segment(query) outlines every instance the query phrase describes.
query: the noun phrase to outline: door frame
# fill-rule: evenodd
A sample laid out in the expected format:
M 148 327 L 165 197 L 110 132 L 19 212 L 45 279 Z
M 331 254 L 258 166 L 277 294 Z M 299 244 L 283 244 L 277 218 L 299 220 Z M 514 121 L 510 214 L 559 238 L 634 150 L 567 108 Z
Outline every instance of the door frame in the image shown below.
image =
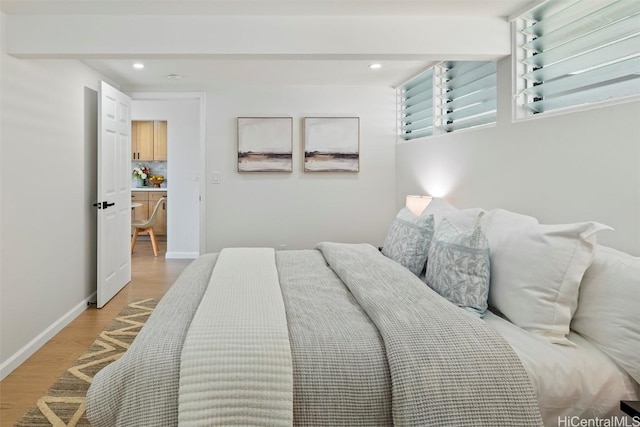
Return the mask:
M 199 136 L 199 149 L 200 159 L 198 171 L 199 177 L 199 193 L 200 197 L 199 208 L 199 219 L 198 246 L 200 255 L 206 253 L 206 173 L 206 92 L 130 92 L 129 94 L 133 102 L 142 100 L 151 101 L 192 100 L 199 100 L 200 121 Z M 171 235 L 167 234 L 167 244 L 171 238 Z

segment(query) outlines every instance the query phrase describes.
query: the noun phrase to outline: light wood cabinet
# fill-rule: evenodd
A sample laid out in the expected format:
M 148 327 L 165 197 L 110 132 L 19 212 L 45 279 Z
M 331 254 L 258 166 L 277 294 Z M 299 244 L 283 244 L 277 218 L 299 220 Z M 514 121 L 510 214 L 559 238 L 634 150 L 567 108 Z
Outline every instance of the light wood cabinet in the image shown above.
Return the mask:
M 154 121 L 132 121 L 131 141 L 132 153 L 132 160 L 138 160 L 150 161 L 154 160 Z
M 154 121 L 154 160 L 167 160 L 167 121 Z
M 131 133 L 132 160 L 150 161 L 159 160 L 167 160 L 167 121 L 131 121 L 132 128 Z
M 131 192 L 132 198 L 131 196 L 132 203 L 139 203 L 142 205 L 132 208 L 132 221 L 142 221 L 147 219 L 149 214 L 148 207 L 148 196 L 147 192 Z
M 167 194 L 166 192 L 151 192 L 149 195 L 149 214 L 151 214 L 158 200 L 163 197 L 165 198 L 159 208 L 157 215 L 157 221 L 154 227 L 154 231 L 156 235 L 162 235 L 166 236 L 167 234 Z
M 167 192 L 162 192 L 132 191 L 132 202 L 143 204 L 132 209 L 132 221 L 137 220 L 146 220 L 151 215 L 156 204 L 160 198 L 165 197 L 165 199 L 159 207 L 156 223 L 154 229 L 156 236 L 167 236 Z

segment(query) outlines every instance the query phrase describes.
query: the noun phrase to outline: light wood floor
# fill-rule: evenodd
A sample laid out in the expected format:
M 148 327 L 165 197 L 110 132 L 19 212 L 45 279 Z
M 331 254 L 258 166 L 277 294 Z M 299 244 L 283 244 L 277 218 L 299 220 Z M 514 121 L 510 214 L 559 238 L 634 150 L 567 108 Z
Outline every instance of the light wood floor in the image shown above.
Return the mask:
M 84 312 L 0 383 L 0 426 L 12 426 L 64 372 L 89 346 L 112 319 L 131 301 L 147 298 L 161 298 L 190 260 L 165 260 L 166 242 L 159 242 L 159 256 L 154 258 L 150 241 L 139 240 L 132 256 L 132 281 L 124 288 L 102 309 L 90 308 Z

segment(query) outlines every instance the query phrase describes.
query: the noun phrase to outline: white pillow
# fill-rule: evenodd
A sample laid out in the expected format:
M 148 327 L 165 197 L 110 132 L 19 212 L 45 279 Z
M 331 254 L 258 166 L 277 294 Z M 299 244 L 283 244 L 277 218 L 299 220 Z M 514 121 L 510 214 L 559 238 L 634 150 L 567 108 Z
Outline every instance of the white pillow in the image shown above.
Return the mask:
M 469 208 L 467 209 L 457 209 L 450 211 L 442 211 L 434 213 L 434 225 L 437 229 L 443 219 L 447 219 L 454 226 L 459 229 L 470 229 L 475 228 L 476 224 L 478 218 L 486 212 L 480 208 Z
M 450 223 L 458 228 L 464 229 L 473 228 L 476 220 L 480 213 L 486 212 L 480 208 L 459 209 L 453 206 L 441 198 L 433 198 L 429 204 L 421 214 L 421 216 L 427 217 L 433 214 L 434 220 L 434 226 L 438 227 L 443 218 L 448 219 Z
M 458 211 L 458 209 L 447 202 L 443 199 L 434 197 L 421 214 L 422 217 L 427 217 L 434 214 L 435 226 L 437 227 L 444 214 L 445 215 L 454 212 Z
M 598 244 L 595 251 L 594 261 L 585 274 L 580 287 L 578 306 L 571 324 L 571 328 L 599 347 L 604 352 L 618 363 L 631 376 L 640 384 L 640 258 Z
M 574 224 L 542 225 L 535 218 L 499 209 L 486 213 L 481 223 L 489 241 L 491 273 L 489 296 L 489 306 L 498 310 L 514 324 L 534 333 L 547 337 L 554 343 L 571 345 L 566 336 L 569 332 L 571 319 L 576 309 L 580 282 L 586 270 L 592 262 L 596 232 L 609 227 L 593 222 L 587 222 Z

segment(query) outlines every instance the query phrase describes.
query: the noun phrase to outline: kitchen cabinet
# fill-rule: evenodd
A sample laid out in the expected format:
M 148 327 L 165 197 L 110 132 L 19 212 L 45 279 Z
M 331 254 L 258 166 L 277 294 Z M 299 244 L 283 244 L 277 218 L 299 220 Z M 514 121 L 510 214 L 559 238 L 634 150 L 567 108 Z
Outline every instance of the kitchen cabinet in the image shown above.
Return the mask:
M 159 208 L 157 216 L 157 221 L 154 227 L 154 231 L 157 236 L 167 236 L 167 192 L 149 192 L 149 214 L 151 214 L 157 202 L 160 198 L 165 197 L 165 198 Z
M 142 221 L 147 219 L 149 214 L 148 207 L 148 192 L 138 192 L 132 191 L 131 195 L 131 199 L 132 203 L 139 203 L 142 205 L 132 208 L 132 221 Z
M 131 141 L 132 153 L 132 160 L 139 160 L 152 161 L 154 158 L 154 121 L 132 121 Z
M 153 228 L 156 236 L 167 236 L 167 210 L 168 206 L 167 199 L 167 191 L 132 191 L 131 196 L 132 203 L 139 203 L 142 205 L 132 209 L 132 221 L 137 220 L 139 221 L 148 219 L 151 214 L 157 202 L 160 198 L 165 197 L 165 199 L 159 207 L 156 223 Z
M 154 160 L 167 160 L 167 121 L 154 121 Z
M 132 160 L 148 161 L 161 160 L 167 160 L 167 121 L 157 121 L 132 121 L 131 140 Z

